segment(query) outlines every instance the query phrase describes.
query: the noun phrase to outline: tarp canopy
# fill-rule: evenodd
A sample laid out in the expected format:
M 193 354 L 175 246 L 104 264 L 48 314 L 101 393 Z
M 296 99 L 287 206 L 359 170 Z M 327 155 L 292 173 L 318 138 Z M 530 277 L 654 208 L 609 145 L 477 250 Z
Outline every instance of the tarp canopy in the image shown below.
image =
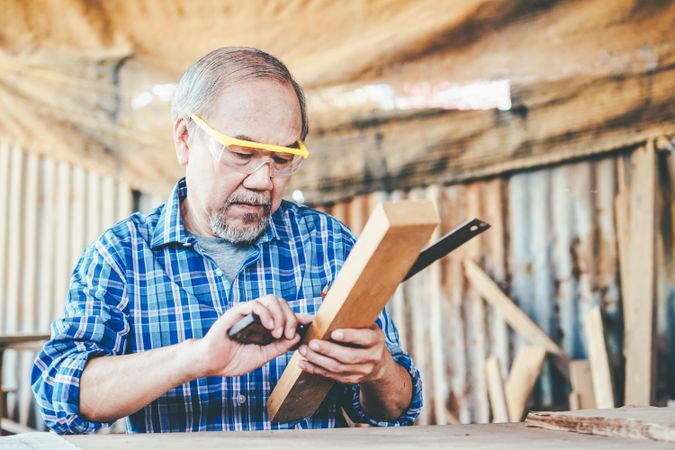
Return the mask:
M 416 184 L 431 176 L 451 181 L 459 173 L 482 173 L 473 162 L 484 160 L 485 154 L 472 154 L 471 143 L 479 142 L 485 152 L 510 159 L 520 147 L 520 158 L 538 154 L 533 143 L 571 134 L 571 140 L 589 122 L 594 126 L 582 133 L 593 133 L 616 117 L 633 111 L 633 120 L 618 120 L 610 140 L 617 142 L 638 131 L 624 127 L 637 122 L 640 133 L 673 128 L 675 46 L 675 3 L 652 0 L 583 1 L 469 0 L 460 1 L 416 0 L 342 1 L 278 0 L 225 1 L 203 0 L 127 1 L 43 0 L 2 0 L 0 15 L 0 138 L 14 145 L 119 175 L 143 191 L 164 192 L 182 172 L 174 156 L 168 107 L 174 85 L 187 66 L 212 49 L 227 45 L 255 46 L 282 58 L 306 90 L 309 105 L 311 158 L 293 182 L 315 201 L 350 193 L 346 186 L 362 191 L 391 185 L 378 181 L 398 179 L 403 187 Z M 452 162 L 459 153 L 473 161 L 453 170 Z M 321 172 L 327 160 L 335 160 L 336 174 Z M 587 150 L 592 143 L 581 140 L 574 144 Z M 608 146 L 612 143 L 593 139 L 592 145 Z

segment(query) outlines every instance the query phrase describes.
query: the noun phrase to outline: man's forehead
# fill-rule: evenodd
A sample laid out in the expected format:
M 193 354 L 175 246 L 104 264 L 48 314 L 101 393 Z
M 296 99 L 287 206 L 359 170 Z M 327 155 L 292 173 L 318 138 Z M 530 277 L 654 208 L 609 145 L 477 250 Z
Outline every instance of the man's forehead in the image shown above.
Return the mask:
M 280 145 L 296 144 L 302 128 L 302 120 L 297 96 L 291 87 L 272 80 L 255 80 L 248 82 L 241 82 L 223 89 L 211 105 L 207 120 L 220 131 L 228 135 L 249 141 L 269 143 Z M 271 138 L 274 142 L 268 142 Z

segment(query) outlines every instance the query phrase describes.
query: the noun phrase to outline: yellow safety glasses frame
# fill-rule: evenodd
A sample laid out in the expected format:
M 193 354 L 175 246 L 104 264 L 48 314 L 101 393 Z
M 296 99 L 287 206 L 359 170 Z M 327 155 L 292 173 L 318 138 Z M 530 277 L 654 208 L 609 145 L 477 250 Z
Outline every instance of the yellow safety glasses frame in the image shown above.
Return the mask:
M 309 157 L 309 152 L 304 145 L 301 140 L 298 139 L 298 148 L 287 147 L 244 140 L 228 136 L 211 127 L 202 117 L 196 114 L 190 114 L 189 117 L 203 130 L 216 139 L 225 146 L 239 146 L 254 149 L 266 150 L 266 151 L 291 154 L 300 156 L 305 159 Z

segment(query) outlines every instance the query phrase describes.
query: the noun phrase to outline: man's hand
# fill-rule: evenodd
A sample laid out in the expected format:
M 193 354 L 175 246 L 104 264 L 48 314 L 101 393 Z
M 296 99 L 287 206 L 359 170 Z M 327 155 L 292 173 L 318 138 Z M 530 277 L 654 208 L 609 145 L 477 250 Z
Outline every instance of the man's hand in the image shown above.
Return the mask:
M 197 341 L 195 346 L 198 352 L 197 377 L 206 376 L 238 376 L 249 372 L 263 365 L 272 359 L 289 351 L 301 338 L 296 332 L 297 325 L 311 322 L 312 316 L 305 314 L 296 315 L 285 301 L 273 295 L 269 295 L 255 300 L 240 304 L 230 309 L 214 323 L 205 336 Z M 243 344 L 230 339 L 227 335 L 228 330 L 241 319 L 251 313 L 255 313 L 260 317 L 262 325 L 269 330 L 277 340 L 267 345 Z
M 299 350 L 303 358 L 297 364 L 306 372 L 322 376 L 346 384 L 359 384 L 361 388 L 360 401 L 366 413 L 370 416 L 379 420 L 396 420 L 405 410 L 412 400 L 412 380 L 407 370 L 395 362 L 387 348 L 384 333 L 376 324 L 368 329 L 344 329 L 336 330 L 331 333 L 331 341 L 321 340 L 313 340 L 307 345 L 301 346 Z
M 332 341 L 322 340 L 313 340 L 307 345 L 302 345 L 299 350 L 304 359 L 299 362 L 300 368 L 309 373 L 320 375 L 345 384 L 360 384 L 366 382 L 376 381 L 382 378 L 386 365 L 393 360 L 386 347 L 384 334 L 377 324 L 368 329 L 343 329 L 333 331 L 331 335 Z

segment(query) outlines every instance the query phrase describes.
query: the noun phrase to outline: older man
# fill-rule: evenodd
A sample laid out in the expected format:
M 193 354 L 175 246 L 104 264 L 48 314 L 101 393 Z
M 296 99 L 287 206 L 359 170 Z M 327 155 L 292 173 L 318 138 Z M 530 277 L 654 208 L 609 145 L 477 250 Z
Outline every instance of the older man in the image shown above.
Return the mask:
M 126 415 L 129 432 L 153 432 L 335 427 L 346 424 L 340 410 L 344 408 L 354 419 L 376 425 L 412 424 L 421 406 L 421 382 L 409 356 L 399 346 L 396 328 L 384 311 L 372 328 L 335 330 L 330 341 L 315 340 L 300 348 L 303 370 L 338 381 L 314 416 L 289 423 L 271 422 L 264 408 L 268 397 L 290 358 L 290 349 L 300 340 L 295 327 L 308 322 L 321 304 L 321 291 L 335 278 L 356 240 L 347 228 L 336 220 L 314 210 L 281 199 L 290 176 L 308 154 L 302 143 L 308 129 L 303 92 L 281 61 L 253 48 L 220 48 L 199 59 L 181 78 L 172 105 L 176 158 L 185 168 L 185 177 L 178 182 L 167 202 L 148 214 L 135 214 L 110 228 L 85 250 L 73 274 L 63 317 L 53 323 L 52 337 L 36 359 L 32 376 L 33 390 L 47 426 L 59 433 L 87 433 Z M 240 344 L 227 338 L 227 329 L 253 311 L 277 340 L 266 346 Z

